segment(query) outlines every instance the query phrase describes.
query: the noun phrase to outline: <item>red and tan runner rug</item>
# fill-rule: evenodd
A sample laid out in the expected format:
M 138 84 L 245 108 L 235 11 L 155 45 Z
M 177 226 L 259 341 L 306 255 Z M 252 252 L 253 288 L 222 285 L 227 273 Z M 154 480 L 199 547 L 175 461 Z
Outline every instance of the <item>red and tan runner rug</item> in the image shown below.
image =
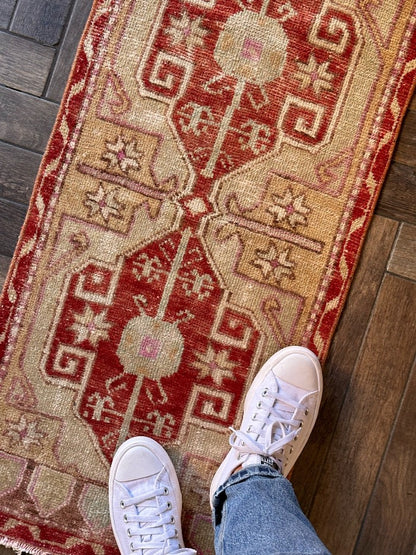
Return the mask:
M 243 395 L 260 364 L 277 349 L 288 344 L 303 344 L 325 357 L 348 287 L 409 97 L 415 74 L 414 0 L 96 0 L 38 178 L 27 219 L 3 293 L 1 311 L 0 539 L 3 543 L 41 553 L 116 554 L 107 508 L 107 474 L 116 444 L 133 435 L 148 434 L 165 445 L 175 461 L 184 494 L 184 531 L 188 544 L 204 554 L 213 552 L 208 495 L 209 481 L 227 448 L 228 426 L 239 417 Z

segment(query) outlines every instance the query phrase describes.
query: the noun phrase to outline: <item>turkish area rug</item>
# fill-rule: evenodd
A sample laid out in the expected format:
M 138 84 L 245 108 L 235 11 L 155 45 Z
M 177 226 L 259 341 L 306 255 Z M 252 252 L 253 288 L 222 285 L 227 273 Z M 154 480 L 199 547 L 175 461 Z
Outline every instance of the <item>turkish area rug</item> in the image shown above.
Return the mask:
M 413 84 L 415 71 L 414 1 L 408 0 L 96 0 L 91 14 L 33 194 L 29 212 L 3 292 L 1 314 L 0 542 L 36 553 L 117 554 L 109 522 L 106 491 L 109 465 L 117 445 L 132 435 L 149 435 L 162 443 L 172 456 L 182 485 L 184 500 L 183 525 L 187 544 L 204 554 L 213 553 L 208 491 L 211 478 L 228 447 L 228 426 L 239 419 L 245 392 L 262 362 L 277 349 L 289 344 L 304 344 L 324 358 L 338 319 Z

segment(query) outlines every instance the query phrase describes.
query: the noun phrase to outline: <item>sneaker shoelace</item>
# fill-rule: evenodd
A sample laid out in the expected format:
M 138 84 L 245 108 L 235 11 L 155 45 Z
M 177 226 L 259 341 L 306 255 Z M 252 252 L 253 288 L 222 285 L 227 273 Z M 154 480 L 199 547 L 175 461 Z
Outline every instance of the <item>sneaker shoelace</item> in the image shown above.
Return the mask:
M 273 458 L 281 470 L 287 459 L 284 449 L 289 443 L 296 440 L 303 424 L 302 420 L 294 419 L 293 416 L 296 411 L 302 411 L 306 416 L 309 412 L 306 406 L 278 392 L 272 392 L 266 388 L 262 393 L 263 400 L 259 400 L 257 404 L 257 411 L 253 415 L 249 427 L 245 430 L 236 430 L 231 427 L 232 433 L 229 440 L 230 445 L 239 452 L 239 458 L 245 455 L 256 454 Z
M 127 528 L 127 534 L 131 539 L 130 546 L 131 552 L 142 550 L 154 550 L 154 554 L 159 553 L 169 553 L 180 552 L 180 547 L 178 541 L 168 552 L 166 550 L 169 540 L 176 540 L 178 535 L 175 525 L 175 519 L 171 511 L 172 505 L 168 500 L 158 504 L 158 498 L 169 494 L 168 488 L 163 486 L 158 489 L 143 493 L 137 496 L 121 500 L 120 504 L 122 509 L 126 509 L 135 505 L 136 514 L 128 513 L 124 513 L 123 519 L 126 524 L 132 523 L 136 525 Z

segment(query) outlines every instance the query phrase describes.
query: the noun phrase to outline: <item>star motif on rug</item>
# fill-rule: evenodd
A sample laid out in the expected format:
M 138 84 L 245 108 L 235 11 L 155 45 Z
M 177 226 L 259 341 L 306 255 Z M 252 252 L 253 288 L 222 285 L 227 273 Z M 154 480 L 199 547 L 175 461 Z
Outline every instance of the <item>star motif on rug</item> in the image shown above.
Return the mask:
M 105 321 L 106 310 L 96 314 L 91 308 L 91 307 L 87 305 L 82 314 L 76 313 L 74 314 L 75 322 L 68 328 L 76 334 L 76 343 L 81 343 L 88 340 L 94 347 L 97 347 L 98 342 L 109 338 L 108 331 L 113 325 L 109 322 Z
M 132 170 L 140 171 L 141 167 L 141 160 L 143 156 L 143 152 L 137 149 L 136 141 L 129 141 L 120 136 L 118 136 L 115 142 L 106 141 L 107 152 L 102 155 L 102 159 L 106 161 L 109 169 L 118 169 L 127 174 Z
M 293 270 L 295 263 L 289 259 L 290 255 L 290 248 L 287 248 L 279 252 L 273 243 L 270 243 L 268 250 L 264 251 L 259 249 L 255 250 L 257 258 L 252 262 L 253 266 L 259 268 L 266 279 L 274 278 L 274 280 L 278 283 L 285 277 L 292 279 L 296 278 Z
M 12 422 L 8 421 L 9 426 L 4 435 L 9 437 L 12 445 L 22 445 L 26 449 L 34 445 L 38 446 L 42 446 L 41 439 L 47 435 L 39 431 L 38 427 L 38 423 L 36 420 L 28 421 L 26 415 L 22 415 L 18 422 Z
M 213 379 L 214 383 L 220 386 L 222 385 L 224 379 L 235 379 L 234 373 L 235 363 L 229 360 L 227 350 L 222 350 L 217 353 L 210 345 L 206 353 L 197 352 L 196 354 L 199 360 L 193 363 L 195 368 L 199 369 L 199 379 L 203 379 L 209 376 Z
M 207 30 L 202 27 L 202 17 L 198 17 L 192 20 L 186 12 L 182 12 L 180 17 L 171 16 L 170 21 L 171 25 L 165 29 L 164 33 L 170 36 L 173 46 L 184 45 L 186 48 L 188 54 L 191 54 L 195 47 L 204 47 L 204 38 L 208 32 Z
M 307 226 L 307 217 L 311 210 L 304 203 L 305 195 L 301 195 L 295 196 L 290 186 L 285 192 L 283 196 L 273 194 L 272 197 L 274 204 L 270 206 L 267 210 L 273 217 L 275 223 L 288 223 L 292 229 L 299 225 Z
M 335 75 L 328 70 L 329 65 L 329 61 L 318 63 L 313 54 L 309 58 L 307 64 L 299 61 L 297 63 L 299 71 L 294 74 L 294 77 L 300 81 L 300 88 L 305 89 L 311 86 L 316 94 L 320 94 L 322 90 L 332 91 L 332 81 Z
M 111 215 L 116 218 L 121 218 L 121 213 L 124 209 L 126 207 L 117 200 L 117 189 L 111 189 L 106 191 L 101 182 L 96 192 L 86 192 L 87 200 L 85 200 L 84 204 L 90 211 L 90 216 L 100 215 L 107 224 Z

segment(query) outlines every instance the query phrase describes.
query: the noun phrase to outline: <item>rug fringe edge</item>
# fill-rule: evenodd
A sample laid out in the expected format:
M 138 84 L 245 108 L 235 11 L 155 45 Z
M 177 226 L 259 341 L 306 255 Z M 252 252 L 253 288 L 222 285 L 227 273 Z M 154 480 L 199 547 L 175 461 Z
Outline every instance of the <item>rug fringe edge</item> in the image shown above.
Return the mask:
M 21 542 L 19 540 L 15 540 L 11 539 L 6 536 L 0 536 L 0 545 L 14 550 L 16 553 L 20 554 L 24 551 L 32 555 L 50 555 L 50 551 L 45 551 L 39 548 L 33 546 L 27 543 Z

